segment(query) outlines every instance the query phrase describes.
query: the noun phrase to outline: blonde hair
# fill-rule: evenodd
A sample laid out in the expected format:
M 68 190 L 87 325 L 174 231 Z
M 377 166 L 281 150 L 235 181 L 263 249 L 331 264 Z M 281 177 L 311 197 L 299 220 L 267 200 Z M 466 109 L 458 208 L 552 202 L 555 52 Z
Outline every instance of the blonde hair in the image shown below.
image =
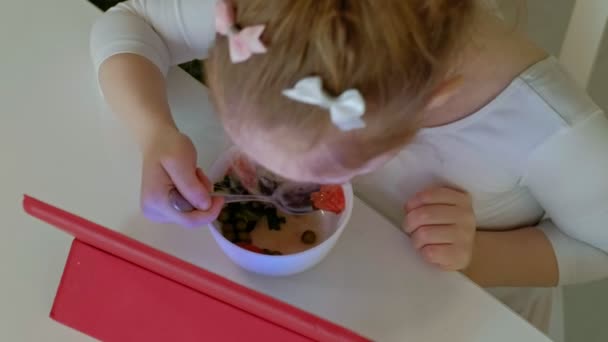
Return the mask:
M 237 132 L 252 129 L 280 139 L 289 137 L 290 144 L 284 141 L 277 142 L 295 154 L 322 146 L 330 151 L 343 167 L 357 167 L 376 156 L 402 146 L 407 143 L 419 127 L 419 119 L 416 114 L 424 107 L 432 93 L 445 78 L 452 59 L 471 20 L 475 7 L 475 0 L 232 0 L 236 13 L 236 23 L 242 27 L 260 24 L 267 25 L 262 38 L 269 51 L 265 54 L 256 55 L 244 63 L 234 64 L 230 61 L 227 40 L 219 36 L 206 64 L 208 84 L 223 123 Z M 327 110 L 296 102 L 282 95 L 283 90 L 291 87 L 302 78 L 313 75 L 320 76 L 328 93 L 337 96 L 347 89 L 356 88 L 364 95 L 367 107 L 364 119 L 367 125 L 364 129 L 342 133 L 331 123 Z

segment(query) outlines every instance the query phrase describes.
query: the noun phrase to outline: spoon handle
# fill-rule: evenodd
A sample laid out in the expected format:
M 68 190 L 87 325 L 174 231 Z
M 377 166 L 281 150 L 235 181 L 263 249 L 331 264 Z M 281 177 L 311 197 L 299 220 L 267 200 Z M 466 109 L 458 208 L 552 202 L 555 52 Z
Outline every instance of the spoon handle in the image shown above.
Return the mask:
M 214 192 L 209 194 L 212 196 L 223 197 L 226 203 L 231 203 L 248 202 L 253 201 L 269 203 L 274 203 L 274 200 L 270 197 L 266 196 L 252 195 L 240 195 L 234 194 L 218 193 Z
M 255 201 L 260 202 L 270 203 L 274 203 L 274 200 L 270 197 L 266 196 L 250 195 L 239 195 L 213 192 L 209 195 L 217 197 L 223 197 L 226 203 L 234 203 Z M 180 212 L 193 212 L 196 208 L 186 200 L 183 196 L 176 188 L 172 188 L 169 192 L 168 199 L 171 206 L 176 210 Z

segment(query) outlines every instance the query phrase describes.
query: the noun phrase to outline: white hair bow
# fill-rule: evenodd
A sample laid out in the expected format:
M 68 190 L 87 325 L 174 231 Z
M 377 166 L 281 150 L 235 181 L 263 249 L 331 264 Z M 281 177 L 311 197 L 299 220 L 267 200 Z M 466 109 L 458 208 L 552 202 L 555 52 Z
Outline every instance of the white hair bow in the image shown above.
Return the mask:
M 329 110 L 332 122 L 342 131 L 347 131 L 364 128 L 366 125 L 362 118 L 366 109 L 365 102 L 361 94 L 358 90 L 354 89 L 347 90 L 338 97 L 334 98 L 329 95 L 324 91 L 321 78 L 317 76 L 303 79 L 296 84 L 294 88 L 284 90 L 282 94 L 291 99 L 300 102 L 318 106 Z

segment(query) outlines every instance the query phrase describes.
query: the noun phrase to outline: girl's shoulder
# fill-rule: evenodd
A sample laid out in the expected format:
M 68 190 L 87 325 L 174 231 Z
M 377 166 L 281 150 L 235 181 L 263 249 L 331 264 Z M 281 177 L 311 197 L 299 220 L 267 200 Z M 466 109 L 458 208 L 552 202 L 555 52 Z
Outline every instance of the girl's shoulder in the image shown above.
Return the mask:
M 521 74 L 518 78 L 521 82 L 524 88 L 530 92 L 529 96 L 537 99 L 545 103 L 548 107 L 544 114 L 549 117 L 561 121 L 562 125 L 569 126 L 573 126 L 594 114 L 601 111 L 600 107 L 594 102 L 584 88 L 580 86 L 555 57 L 551 56 L 546 59 L 537 63 Z
M 436 135 L 460 137 L 467 134 L 471 141 L 476 141 L 475 135 L 491 135 L 493 139 L 501 138 L 511 141 L 515 138 L 529 140 L 531 144 L 540 143 L 541 137 L 548 137 L 563 129 L 573 126 L 601 110 L 584 89 L 580 87 L 561 65 L 555 57 L 550 56 L 529 67 L 514 78 L 508 86 L 491 101 L 472 114 L 462 119 L 446 125 L 422 129 L 421 134 L 426 135 Z M 533 146 L 526 146 L 524 150 L 528 150 Z M 491 134 L 487 132 L 494 132 L 499 135 Z
M 145 57 L 158 66 L 160 70 L 166 73 L 169 67 L 193 60 L 205 58 L 215 39 L 215 10 L 216 0 L 127 0 L 116 5 L 98 18 L 92 28 L 90 45 L 92 56 L 96 69 L 108 58 L 118 53 L 133 53 Z
M 600 143 L 608 145 L 608 130 L 604 130 L 608 125 L 608 120 L 600 108 L 589 95 L 560 64 L 555 57 L 548 57 L 536 63 L 518 75 L 497 97 L 473 114 L 447 125 L 422 129 L 417 139 L 418 143 L 434 145 L 438 153 L 449 159 L 475 160 L 486 165 L 489 159 L 499 170 L 512 170 L 511 179 L 516 179 L 525 173 L 528 161 L 550 150 L 562 149 L 562 144 L 556 145 L 559 137 L 572 136 L 579 150 L 586 150 L 598 142 L 589 137 L 598 135 L 589 131 L 603 130 L 607 140 Z

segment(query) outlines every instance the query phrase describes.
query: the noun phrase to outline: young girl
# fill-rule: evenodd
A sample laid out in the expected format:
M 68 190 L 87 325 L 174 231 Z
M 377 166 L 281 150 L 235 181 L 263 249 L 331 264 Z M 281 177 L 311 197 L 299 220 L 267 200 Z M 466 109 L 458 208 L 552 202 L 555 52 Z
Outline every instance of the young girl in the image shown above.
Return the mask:
M 194 59 L 206 59 L 207 83 L 227 134 L 246 154 L 270 170 L 294 180 L 333 184 L 353 180 L 359 197 L 401 227 L 427 262 L 449 271 L 461 271 L 541 329 L 548 331 L 552 311 L 556 311 L 555 286 L 591 281 L 608 276 L 608 121 L 603 113 L 550 56 L 474 0 L 234 0 L 227 2 L 208 0 L 130 0 L 111 9 L 96 23 L 92 35 L 92 51 L 105 97 L 116 113 L 130 126 L 143 152 L 142 208 L 146 215 L 154 220 L 195 227 L 215 219 L 223 203 L 208 194 L 209 182 L 196 165 L 196 152 L 190 140 L 175 128 L 167 101 L 164 76 L 170 66 Z M 175 211 L 167 201 L 168 190 L 174 186 L 199 210 L 186 214 Z

